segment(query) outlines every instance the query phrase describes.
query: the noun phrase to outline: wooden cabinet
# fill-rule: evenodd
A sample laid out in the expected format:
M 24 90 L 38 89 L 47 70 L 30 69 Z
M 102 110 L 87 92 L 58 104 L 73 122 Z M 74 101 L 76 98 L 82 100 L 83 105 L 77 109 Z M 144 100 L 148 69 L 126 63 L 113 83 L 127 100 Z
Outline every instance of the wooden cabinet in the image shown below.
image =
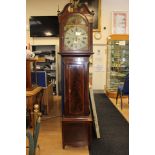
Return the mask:
M 33 78 L 31 72 L 34 71 L 35 74 L 37 72 L 36 71 L 36 59 L 32 58 L 30 59 L 26 59 L 26 90 L 29 91 L 34 89 L 37 85 L 36 74 L 35 75 L 34 73 L 34 79 L 31 78 Z

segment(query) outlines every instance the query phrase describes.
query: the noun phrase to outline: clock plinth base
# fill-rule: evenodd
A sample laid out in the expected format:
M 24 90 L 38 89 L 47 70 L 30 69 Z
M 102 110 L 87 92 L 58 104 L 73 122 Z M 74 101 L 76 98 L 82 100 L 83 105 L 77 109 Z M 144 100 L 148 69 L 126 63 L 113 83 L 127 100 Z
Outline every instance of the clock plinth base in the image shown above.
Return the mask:
M 72 146 L 74 147 L 78 147 L 88 145 L 88 147 L 90 146 L 91 142 L 92 123 L 92 120 L 91 116 L 87 116 L 89 117 L 77 117 L 79 118 L 71 117 L 63 117 L 62 120 L 62 141 L 63 149 L 64 149 L 66 145 Z

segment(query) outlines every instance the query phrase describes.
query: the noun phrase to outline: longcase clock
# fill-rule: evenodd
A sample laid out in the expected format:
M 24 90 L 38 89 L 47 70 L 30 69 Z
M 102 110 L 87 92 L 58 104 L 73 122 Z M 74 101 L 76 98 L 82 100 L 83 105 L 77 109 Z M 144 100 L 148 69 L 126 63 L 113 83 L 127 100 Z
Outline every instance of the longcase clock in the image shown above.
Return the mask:
M 62 120 L 62 135 L 63 149 L 67 145 L 77 146 L 86 145 L 90 145 L 91 135 L 91 130 L 92 120 L 90 115 L 89 102 L 89 58 L 92 53 L 93 55 L 92 47 L 93 43 L 92 42 L 92 31 L 93 15 L 94 13 L 89 11 L 89 10 L 85 4 L 80 4 L 75 1 L 72 3 L 68 3 L 61 12 L 58 12 L 59 22 L 60 42 L 59 47 L 60 45 L 60 50 L 59 54 L 60 54 L 62 58 L 61 60 L 62 90 L 63 117 Z

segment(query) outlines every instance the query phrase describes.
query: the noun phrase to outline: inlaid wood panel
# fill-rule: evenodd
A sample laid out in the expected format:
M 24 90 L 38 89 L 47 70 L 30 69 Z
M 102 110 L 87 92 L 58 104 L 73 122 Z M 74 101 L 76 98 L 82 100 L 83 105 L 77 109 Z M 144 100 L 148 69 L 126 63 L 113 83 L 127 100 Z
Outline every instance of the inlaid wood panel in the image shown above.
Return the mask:
M 88 83 L 87 85 L 88 79 L 87 75 L 88 69 L 88 62 L 84 60 L 88 59 L 83 57 L 79 58 L 75 57 L 69 57 L 71 58 L 65 57 L 63 63 L 64 61 L 64 87 L 65 85 L 64 92 L 64 99 L 65 111 L 65 115 L 73 115 L 71 116 L 80 115 L 85 115 L 89 113 L 89 109 L 88 105 L 89 105 L 87 97 L 88 97 Z
M 81 65 L 69 65 L 68 68 L 68 72 L 69 76 L 68 80 L 69 88 L 69 113 L 74 114 L 79 114 L 84 112 L 84 68 L 83 64 Z

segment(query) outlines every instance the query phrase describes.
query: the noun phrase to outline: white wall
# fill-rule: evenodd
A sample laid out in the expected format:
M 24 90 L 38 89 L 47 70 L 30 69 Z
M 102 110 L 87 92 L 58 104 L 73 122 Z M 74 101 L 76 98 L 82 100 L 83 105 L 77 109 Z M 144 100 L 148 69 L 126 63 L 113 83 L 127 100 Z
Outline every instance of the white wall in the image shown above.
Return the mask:
M 103 71 L 96 71 L 96 66 L 94 66 L 93 71 L 93 89 L 95 89 L 104 90 L 106 83 L 106 56 L 107 58 L 106 51 L 106 41 L 109 34 L 111 34 L 111 15 L 112 11 L 128 11 L 129 9 L 129 0 L 101 0 L 101 32 L 102 38 L 99 40 L 95 40 L 95 38 L 93 39 L 94 47 L 93 46 L 94 51 L 93 60 L 93 64 L 97 64 L 101 66 L 103 66 Z M 26 0 L 26 21 L 27 25 L 26 29 L 27 33 L 27 42 L 29 42 L 32 44 L 41 44 L 45 45 L 52 44 L 59 46 L 59 42 L 58 38 L 47 38 L 39 39 L 41 38 L 35 39 L 30 39 L 29 34 L 29 17 L 32 16 L 39 15 L 43 16 L 52 15 L 57 15 L 58 5 L 59 5 L 60 12 L 61 11 L 66 3 L 70 2 L 70 0 Z M 98 59 L 98 54 L 100 54 L 101 59 Z M 106 29 L 105 30 L 102 28 L 106 27 Z
M 104 90 L 106 83 L 106 68 L 107 48 L 106 44 L 107 42 L 107 38 L 111 33 L 111 29 L 112 15 L 112 11 L 129 11 L 129 0 L 101 0 L 101 30 L 102 38 L 99 40 L 95 40 L 95 37 L 93 41 L 95 45 L 94 48 L 94 54 L 93 60 L 95 64 L 97 62 L 94 60 L 97 54 L 97 51 L 100 50 L 101 52 L 101 56 L 103 59 L 103 61 L 101 65 L 103 65 L 103 72 L 95 72 L 95 67 L 93 70 L 93 89 Z M 105 31 L 104 28 L 104 27 L 106 27 Z

